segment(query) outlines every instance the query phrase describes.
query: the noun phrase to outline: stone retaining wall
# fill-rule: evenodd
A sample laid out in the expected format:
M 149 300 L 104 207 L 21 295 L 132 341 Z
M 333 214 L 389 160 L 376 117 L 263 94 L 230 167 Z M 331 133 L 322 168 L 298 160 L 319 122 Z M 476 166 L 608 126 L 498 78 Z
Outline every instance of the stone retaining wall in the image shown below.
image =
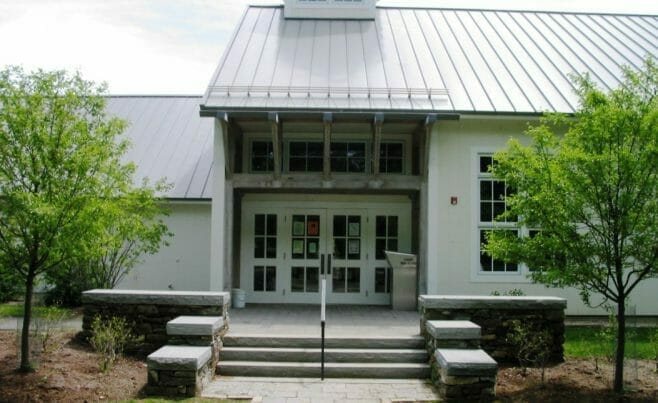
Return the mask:
M 230 294 L 226 292 L 161 291 L 135 290 L 114 290 L 96 289 L 83 292 L 82 296 L 83 308 L 83 336 L 88 337 L 91 333 L 91 324 L 95 316 L 110 317 L 116 316 L 123 317 L 132 325 L 134 334 L 144 338 L 143 344 L 139 346 L 139 352 L 149 354 L 167 343 L 166 323 L 179 316 L 221 316 L 224 321 L 224 331 L 228 330 L 228 312 L 230 301 Z
M 429 320 L 470 320 L 481 327 L 481 347 L 499 363 L 516 363 L 515 348 L 506 341 L 507 336 L 512 320 L 519 320 L 532 328 L 541 330 L 548 329 L 553 339 L 549 363 L 563 362 L 564 323 L 566 300 L 561 298 L 551 297 L 476 296 L 459 296 L 421 295 L 418 299 L 418 304 L 421 317 L 420 330 L 422 335 L 426 337 L 426 329 L 425 322 Z

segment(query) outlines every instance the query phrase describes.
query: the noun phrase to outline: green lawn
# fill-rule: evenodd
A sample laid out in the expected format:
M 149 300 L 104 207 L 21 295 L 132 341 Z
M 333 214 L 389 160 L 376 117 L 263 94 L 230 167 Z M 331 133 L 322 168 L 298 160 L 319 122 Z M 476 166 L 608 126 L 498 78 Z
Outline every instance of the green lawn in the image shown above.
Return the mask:
M 33 308 L 33 316 L 38 317 L 48 316 L 62 318 L 67 318 L 75 316 L 75 311 L 67 308 L 37 306 Z M 9 303 L 0 304 L 0 318 L 7 317 L 22 317 L 24 312 L 23 304 Z
M 612 356 L 614 349 L 614 341 L 611 341 L 601 334 L 601 327 L 566 327 L 564 350 L 567 357 L 576 357 L 583 358 L 599 356 L 600 357 Z M 639 328 L 627 327 L 627 339 L 625 352 L 626 358 L 641 359 L 655 359 L 658 347 L 658 329 L 654 328 Z

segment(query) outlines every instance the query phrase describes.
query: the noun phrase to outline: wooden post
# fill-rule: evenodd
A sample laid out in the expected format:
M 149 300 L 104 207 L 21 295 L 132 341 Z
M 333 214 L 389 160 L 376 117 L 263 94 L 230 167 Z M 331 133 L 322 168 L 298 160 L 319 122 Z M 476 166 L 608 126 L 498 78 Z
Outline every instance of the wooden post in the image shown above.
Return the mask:
M 270 112 L 268 115 L 268 119 L 270 122 L 271 129 L 273 150 L 274 162 L 274 169 L 273 176 L 275 181 L 279 181 L 281 178 L 281 138 L 279 117 L 278 113 L 274 112 Z
M 378 176 L 380 172 L 380 161 L 381 139 L 381 135 L 384 118 L 384 113 L 376 113 L 375 115 L 373 124 L 374 128 L 373 136 L 372 155 L 372 176 Z
M 324 112 L 323 115 L 324 139 L 323 140 L 323 180 L 328 181 L 331 179 L 331 162 L 330 158 L 331 146 L 331 132 L 333 117 L 331 112 Z
M 222 131 L 224 146 L 225 178 L 231 178 L 234 172 L 234 163 L 235 159 L 234 152 L 234 138 L 230 135 L 229 131 L 231 128 L 229 121 L 229 117 L 227 113 L 222 112 L 217 114 L 217 118 L 220 124 Z
M 423 136 L 421 155 L 422 156 L 420 170 L 420 175 L 423 181 L 427 179 L 429 158 L 429 145 L 431 134 L 434 124 L 437 120 L 437 115 L 433 114 L 428 114 L 425 120 L 424 127 L 424 138 Z

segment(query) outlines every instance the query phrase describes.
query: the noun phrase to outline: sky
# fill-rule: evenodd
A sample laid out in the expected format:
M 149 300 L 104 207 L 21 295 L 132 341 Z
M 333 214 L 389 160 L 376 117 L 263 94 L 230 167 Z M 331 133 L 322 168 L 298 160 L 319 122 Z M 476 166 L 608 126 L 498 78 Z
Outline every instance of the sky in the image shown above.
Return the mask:
M 110 94 L 202 94 L 247 4 L 280 4 L 278 0 L 0 0 L 0 68 L 9 65 L 21 65 L 25 70 L 44 69 L 80 70 L 84 78 L 98 82 L 107 82 Z M 379 5 L 427 5 L 437 7 L 610 12 L 617 13 L 658 15 L 658 1 L 642 0 L 545 0 L 541 1 L 521 0 L 380 0 Z

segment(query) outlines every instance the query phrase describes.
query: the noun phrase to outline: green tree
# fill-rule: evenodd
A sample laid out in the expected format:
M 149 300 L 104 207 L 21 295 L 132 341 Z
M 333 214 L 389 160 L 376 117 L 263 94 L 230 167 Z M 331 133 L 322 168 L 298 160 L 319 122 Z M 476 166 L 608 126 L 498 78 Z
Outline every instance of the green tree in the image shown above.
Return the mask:
M 51 272 L 48 276 L 49 282 L 56 286 L 49 293 L 49 300 L 67 305 L 76 306 L 80 304 L 81 292 L 91 288 L 114 288 L 141 260 L 143 255 L 156 253 L 162 245 L 167 245 L 167 237 L 172 235 L 162 220 L 168 213 L 163 201 L 156 199 L 154 192 L 162 193 L 169 187 L 161 181 L 152 188 L 145 182 L 142 187 L 127 192 L 104 210 L 97 218 L 102 223 L 103 231 L 96 240 L 94 249 L 87 256 L 72 260 L 56 271 Z
M 24 317 L 21 338 L 21 370 L 30 370 L 28 338 L 32 311 L 32 297 L 35 280 L 41 276 L 51 275 L 74 262 L 100 256 L 108 231 L 108 218 L 114 216 L 125 200 L 140 192 L 131 185 L 135 168 L 133 164 L 121 162 L 129 143 L 121 134 L 127 125 L 125 121 L 107 116 L 105 112 L 105 87 L 82 79 L 79 74 L 69 74 L 62 71 L 25 73 L 20 67 L 10 67 L 0 72 L 0 179 L 0 266 L 18 275 L 24 287 Z M 146 193 L 153 191 L 144 187 Z
M 508 261 L 525 262 L 531 269 L 531 276 L 534 281 L 556 287 L 572 286 L 578 289 L 585 303 L 592 305 L 591 294 L 597 294 L 604 302 L 611 301 L 615 304 L 618 326 L 615 361 L 614 391 L 623 392 L 623 367 L 625 340 L 625 304 L 634 289 L 644 280 L 657 276 L 658 240 L 658 70 L 653 59 L 648 59 L 639 72 L 624 68 L 624 78 L 617 88 L 606 93 L 598 88 L 587 76 L 574 78 L 581 106 L 574 116 L 548 115 L 537 125 L 526 130 L 532 141 L 530 146 L 524 146 L 517 140 L 511 139 L 506 150 L 495 155 L 497 163 L 493 170 L 494 175 L 519 191 L 507 198 L 510 208 L 505 214 L 518 218 L 519 225 L 540 230 L 534 236 L 518 238 L 503 231 L 492 231 L 485 247 L 492 256 Z

